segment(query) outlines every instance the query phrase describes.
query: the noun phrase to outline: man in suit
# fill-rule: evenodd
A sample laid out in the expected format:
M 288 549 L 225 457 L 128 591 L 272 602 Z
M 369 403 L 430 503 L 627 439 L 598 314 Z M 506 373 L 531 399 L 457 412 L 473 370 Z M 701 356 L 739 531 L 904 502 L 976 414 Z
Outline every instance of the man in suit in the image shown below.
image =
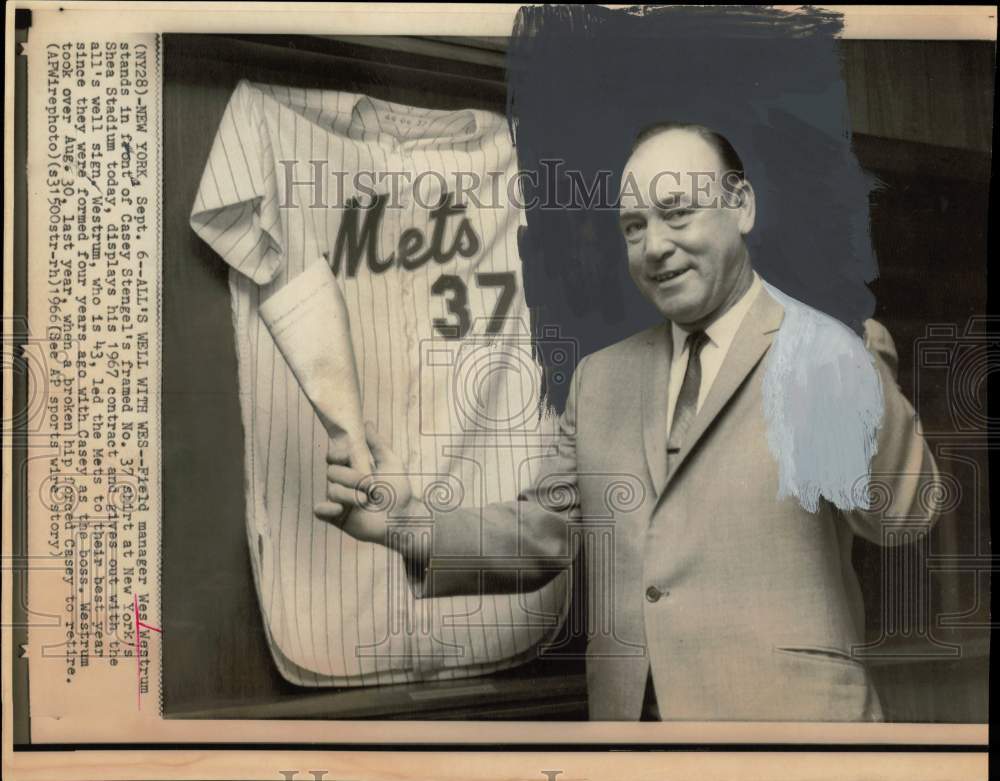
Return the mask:
M 764 284 L 755 271 L 744 239 L 754 226 L 756 202 L 738 155 L 726 139 L 704 126 L 664 123 L 640 133 L 624 171 L 619 215 L 631 275 L 639 289 L 663 314 L 665 322 L 584 358 L 577 367 L 561 422 L 559 443 L 539 478 L 513 501 L 479 508 L 430 509 L 412 497 L 401 461 L 370 426 L 367 434 L 378 465 L 374 479 L 390 486 L 396 510 L 389 514 L 367 476 L 334 458 L 328 473 L 328 501 L 315 508 L 318 515 L 363 540 L 393 544 L 417 571 L 413 581 L 419 594 L 473 593 L 484 586 L 528 589 L 572 564 L 580 539 L 588 549 L 589 617 L 587 675 L 591 719 L 861 721 L 881 719 L 880 705 L 865 666 L 851 651 L 864 640 L 861 593 L 850 555 L 853 534 L 881 544 L 884 521 L 932 524 L 936 511 L 928 496 L 937 472 L 929 450 L 917 432 L 914 411 L 895 385 L 893 344 L 883 328 L 869 320 L 863 344 L 847 327 Z M 825 482 L 855 447 L 865 465 L 840 489 Z M 399 529 L 431 527 L 431 549 L 396 542 Z M 802 419 L 801 411 L 844 417 L 832 425 Z M 819 380 L 802 383 L 786 366 L 798 363 Z M 789 459 L 804 440 L 819 458 Z M 879 503 L 868 503 L 874 475 L 883 489 Z M 628 499 L 613 498 L 624 484 Z

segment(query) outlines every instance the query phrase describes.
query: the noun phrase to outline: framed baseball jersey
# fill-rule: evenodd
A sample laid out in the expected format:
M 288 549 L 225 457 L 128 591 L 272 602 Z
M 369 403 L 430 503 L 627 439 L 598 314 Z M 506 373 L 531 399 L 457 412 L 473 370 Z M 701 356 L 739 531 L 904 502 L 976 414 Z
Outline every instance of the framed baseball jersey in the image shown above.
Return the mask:
M 536 466 L 555 442 L 556 418 L 544 412 L 517 247 L 520 210 L 516 159 L 505 117 L 478 109 L 451 111 L 423 109 L 342 91 L 292 88 L 241 81 L 233 92 L 215 136 L 191 212 L 190 225 L 228 264 L 245 444 L 246 527 L 255 583 L 273 659 L 285 679 L 304 686 L 361 686 L 484 674 L 523 662 L 559 629 L 570 592 L 564 575 L 535 592 L 420 600 L 413 598 L 401 557 L 384 547 L 361 543 L 314 517 L 313 506 L 324 498 L 328 434 L 260 317 L 260 306 L 316 262 L 328 264 L 346 304 L 364 414 L 402 456 L 416 495 L 431 503 L 476 506 L 514 498 L 534 477 Z

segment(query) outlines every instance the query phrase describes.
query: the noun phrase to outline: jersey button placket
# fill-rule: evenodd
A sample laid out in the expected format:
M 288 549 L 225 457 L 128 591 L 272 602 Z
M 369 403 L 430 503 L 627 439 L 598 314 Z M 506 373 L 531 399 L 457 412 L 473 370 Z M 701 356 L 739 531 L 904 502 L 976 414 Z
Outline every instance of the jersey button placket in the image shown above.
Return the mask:
M 401 286 L 403 305 L 403 319 L 407 324 L 405 336 L 409 374 L 407 389 L 407 411 L 408 439 L 411 444 L 407 456 L 410 469 L 417 469 L 421 462 L 418 446 L 420 426 L 419 403 L 420 399 L 421 365 L 419 332 L 416 320 L 416 311 L 414 295 L 414 283 L 418 272 L 408 272 L 399 267 L 398 274 Z M 413 183 L 401 176 L 401 191 L 404 195 L 403 203 L 410 208 L 405 209 L 408 226 L 420 227 L 419 202 L 414 196 Z M 404 141 L 400 146 L 401 162 L 401 171 L 405 170 L 409 176 L 414 176 L 415 162 Z M 401 225 L 399 236 L 403 233 Z

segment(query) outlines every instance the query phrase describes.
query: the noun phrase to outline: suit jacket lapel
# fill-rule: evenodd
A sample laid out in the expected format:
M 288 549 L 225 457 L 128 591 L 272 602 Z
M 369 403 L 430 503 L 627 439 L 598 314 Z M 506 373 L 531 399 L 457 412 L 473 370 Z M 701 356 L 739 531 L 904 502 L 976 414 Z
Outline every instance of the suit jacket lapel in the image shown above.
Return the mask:
M 740 326 L 702 407 L 693 421 L 672 473 L 665 478 L 664 489 L 669 485 L 699 441 L 736 391 L 759 362 L 770 346 L 783 318 L 784 308 L 764 289 L 759 293 Z
M 652 482 L 659 497 L 666 485 L 667 403 L 670 364 L 672 357 L 671 325 L 667 322 L 649 331 L 643 365 L 642 398 L 642 428 L 645 452 Z

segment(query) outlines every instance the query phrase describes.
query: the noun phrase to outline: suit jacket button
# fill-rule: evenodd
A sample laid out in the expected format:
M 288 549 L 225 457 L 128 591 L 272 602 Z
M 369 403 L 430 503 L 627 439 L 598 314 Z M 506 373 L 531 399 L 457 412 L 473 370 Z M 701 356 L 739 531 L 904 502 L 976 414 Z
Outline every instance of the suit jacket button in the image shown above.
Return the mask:
M 646 589 L 645 595 L 648 602 L 654 603 L 658 601 L 662 596 L 662 592 L 655 586 L 651 586 Z

